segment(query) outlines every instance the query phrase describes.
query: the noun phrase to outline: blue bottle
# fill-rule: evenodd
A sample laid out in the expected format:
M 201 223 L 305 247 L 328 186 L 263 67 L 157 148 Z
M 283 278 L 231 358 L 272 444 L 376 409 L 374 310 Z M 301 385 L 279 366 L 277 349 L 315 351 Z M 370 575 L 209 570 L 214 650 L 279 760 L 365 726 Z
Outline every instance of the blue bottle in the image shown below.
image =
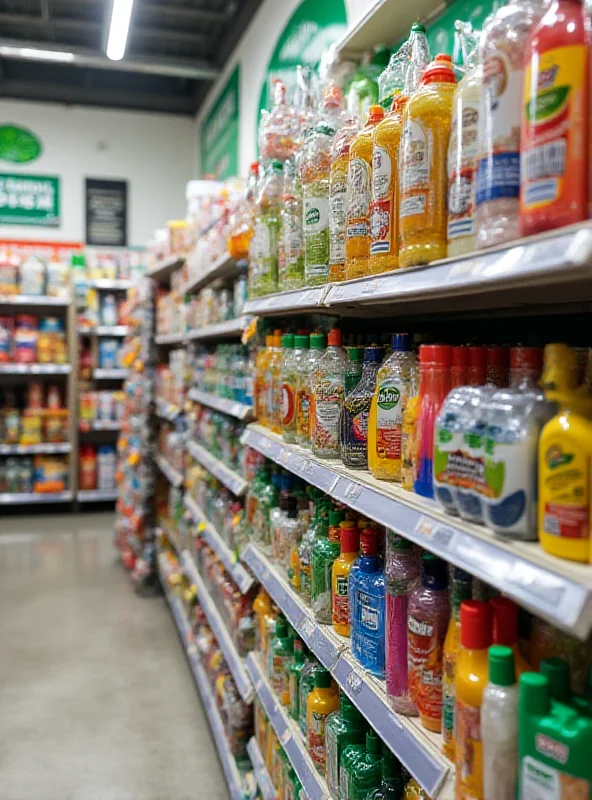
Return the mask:
M 378 543 L 376 530 L 366 529 L 361 532 L 360 543 L 360 555 L 350 570 L 349 585 L 352 652 L 361 665 L 374 675 L 383 678 L 385 674 L 385 579 L 380 560 L 377 553 Z

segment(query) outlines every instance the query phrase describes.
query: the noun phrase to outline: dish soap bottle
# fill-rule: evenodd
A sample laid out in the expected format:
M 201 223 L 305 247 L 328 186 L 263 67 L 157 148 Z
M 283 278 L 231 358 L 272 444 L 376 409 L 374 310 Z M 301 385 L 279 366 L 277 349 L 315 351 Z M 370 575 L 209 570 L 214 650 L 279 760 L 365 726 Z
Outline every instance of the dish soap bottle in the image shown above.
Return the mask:
M 350 775 L 350 800 L 367 800 L 368 796 L 380 786 L 382 774 L 382 743 L 380 737 L 371 729 L 366 735 L 366 751 L 364 755 L 356 764 Z
M 339 708 L 339 695 L 333 683 L 330 673 L 325 669 L 320 668 L 315 675 L 315 687 L 308 697 L 307 706 L 308 746 L 310 756 L 317 771 L 324 776 L 326 772 L 326 758 L 325 727 L 327 716 Z
M 313 412 L 311 416 L 311 441 L 313 454 L 322 458 L 339 458 L 339 423 L 343 402 L 344 388 L 345 353 L 341 345 L 341 331 L 333 328 L 329 333 L 327 339 L 327 349 L 317 363 L 312 376 L 312 384 Z
M 330 714 L 326 721 L 325 728 L 325 738 L 327 773 L 327 783 L 330 794 L 336 800 L 339 796 L 339 776 L 342 757 L 344 749 L 350 744 L 364 746 L 365 737 L 368 726 L 361 714 L 345 694 L 341 691 L 340 698 L 340 709 Z
M 483 795 L 486 800 L 505 800 L 516 796 L 518 754 L 518 708 L 519 692 L 516 680 L 513 651 L 509 647 L 494 645 L 489 649 L 488 661 L 489 669 L 489 681 L 484 690 L 481 717 L 481 731 L 483 751 Z
M 341 510 L 330 510 L 328 524 L 322 524 L 318 526 L 315 542 L 311 551 L 311 605 L 314 617 L 318 623 L 331 624 L 332 618 L 332 571 L 333 565 L 340 553 L 340 524 L 343 514 Z
M 340 447 L 341 459 L 346 467 L 357 469 L 368 469 L 368 427 L 370 410 L 376 387 L 377 374 L 383 357 L 382 347 L 372 346 L 364 348 L 362 376 L 356 386 L 345 396 L 341 418 L 340 431 Z
M 349 588 L 351 608 L 351 638 L 353 655 L 368 671 L 379 677 L 384 677 L 385 659 L 385 579 L 377 553 L 377 531 L 366 527 L 362 532 L 360 539 L 360 556 L 351 570 Z
M 367 800 L 403 800 L 404 788 L 404 783 L 403 770 L 399 761 L 386 745 L 383 744 L 382 759 L 382 779 L 379 787 L 368 793 Z
M 350 637 L 350 610 L 349 577 L 351 568 L 358 557 L 360 537 L 358 528 L 354 520 L 343 520 L 340 524 L 340 554 L 333 564 L 332 571 L 332 623 L 334 629 L 339 635 Z

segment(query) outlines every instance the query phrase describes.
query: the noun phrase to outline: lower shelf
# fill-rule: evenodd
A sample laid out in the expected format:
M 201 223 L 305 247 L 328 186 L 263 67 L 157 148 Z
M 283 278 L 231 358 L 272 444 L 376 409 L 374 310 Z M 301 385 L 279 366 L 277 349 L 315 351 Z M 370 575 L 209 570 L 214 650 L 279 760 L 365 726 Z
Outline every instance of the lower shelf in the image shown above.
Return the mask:
M 118 494 L 117 489 L 112 489 L 110 490 L 82 490 L 78 492 L 77 496 L 78 502 L 105 502 L 117 500 Z
M 278 793 L 274 786 L 263 758 L 258 743 L 254 736 L 249 742 L 247 747 L 250 759 L 253 766 L 255 776 L 259 789 L 264 800 L 278 800 Z
M 73 493 L 70 491 L 63 492 L 42 494 L 44 493 L 8 493 L 0 494 L 0 504 L 10 505 L 54 503 L 65 503 L 73 501 Z

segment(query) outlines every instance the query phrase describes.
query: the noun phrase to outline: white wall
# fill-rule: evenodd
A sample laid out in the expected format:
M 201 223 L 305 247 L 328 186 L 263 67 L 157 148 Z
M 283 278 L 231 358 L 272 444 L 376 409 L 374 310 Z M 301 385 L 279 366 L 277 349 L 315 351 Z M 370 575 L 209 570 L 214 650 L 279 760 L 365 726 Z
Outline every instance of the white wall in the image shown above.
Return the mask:
M 0 171 L 25 174 L 54 175 L 61 177 L 61 224 L 59 228 L 0 225 L 0 239 L 59 241 L 85 241 L 85 212 L 84 177 L 128 180 L 128 244 L 138 246 L 145 245 L 154 230 L 168 220 L 185 216 L 185 185 L 196 173 L 195 149 L 196 129 L 194 120 L 170 115 L 74 107 L 52 104 L 2 100 L 0 107 L 0 124 L 12 123 L 32 130 L 42 141 L 43 151 L 40 157 L 30 164 L 22 166 L 0 162 Z

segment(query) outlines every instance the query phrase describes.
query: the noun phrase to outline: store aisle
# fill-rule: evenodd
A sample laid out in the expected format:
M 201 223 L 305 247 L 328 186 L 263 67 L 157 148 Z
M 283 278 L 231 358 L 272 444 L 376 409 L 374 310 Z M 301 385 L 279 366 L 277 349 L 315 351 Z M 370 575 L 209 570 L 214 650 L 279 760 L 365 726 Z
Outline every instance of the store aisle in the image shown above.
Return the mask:
M 164 598 L 143 598 L 136 596 L 112 546 L 113 514 L 86 514 L 0 519 L 0 742 L 0 783 L 2 800 L 222 800 L 229 795 L 202 708 Z

